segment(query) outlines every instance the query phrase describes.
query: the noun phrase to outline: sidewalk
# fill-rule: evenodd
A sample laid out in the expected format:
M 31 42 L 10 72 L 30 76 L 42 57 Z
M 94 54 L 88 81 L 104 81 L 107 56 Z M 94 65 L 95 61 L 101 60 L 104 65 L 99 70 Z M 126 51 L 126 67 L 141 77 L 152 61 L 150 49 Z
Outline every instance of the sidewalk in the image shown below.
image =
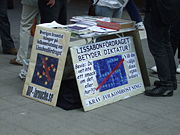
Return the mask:
M 108 105 L 99 108 L 88 112 L 84 112 L 83 109 L 79 109 L 68 111 L 66 111 L 58 107 L 54 107 L 46 105 L 24 97 L 22 95 L 22 90 L 24 82 L 18 78 L 18 74 L 20 70 L 21 66 L 16 66 L 9 64 L 9 60 L 15 57 L 10 55 L 4 55 L 0 52 L 0 74 L 1 72 L 0 81 L 0 135 L 180 135 L 180 91 L 176 90 L 173 97 L 160 97 L 156 98 L 152 97 L 147 97 L 142 94 Z M 12 27 L 12 34 L 15 41 L 17 48 L 18 46 L 19 22 L 20 14 L 21 10 L 19 4 L 14 9 L 9 11 L 9 16 L 11 21 Z M 144 52 L 147 65 L 147 69 L 154 65 L 154 61 L 149 52 L 146 39 L 142 39 L 142 45 Z M 153 81 L 157 79 L 157 74 L 153 74 L 149 69 L 150 80 Z M 180 87 L 180 75 L 177 75 L 179 89 Z M 81 13 L 84 13 L 83 9 Z

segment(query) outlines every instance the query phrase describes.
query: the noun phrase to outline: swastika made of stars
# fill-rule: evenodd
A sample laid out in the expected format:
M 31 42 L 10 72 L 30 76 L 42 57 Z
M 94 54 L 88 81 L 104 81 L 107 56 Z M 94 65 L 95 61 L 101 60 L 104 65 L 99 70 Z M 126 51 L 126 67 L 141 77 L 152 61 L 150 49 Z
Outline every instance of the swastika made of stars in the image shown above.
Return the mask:
M 40 54 L 38 54 L 37 57 L 36 64 L 32 80 L 32 83 L 42 86 L 47 88 L 52 89 L 52 87 L 54 83 L 56 72 L 57 71 L 58 59 L 53 57 L 48 56 Z

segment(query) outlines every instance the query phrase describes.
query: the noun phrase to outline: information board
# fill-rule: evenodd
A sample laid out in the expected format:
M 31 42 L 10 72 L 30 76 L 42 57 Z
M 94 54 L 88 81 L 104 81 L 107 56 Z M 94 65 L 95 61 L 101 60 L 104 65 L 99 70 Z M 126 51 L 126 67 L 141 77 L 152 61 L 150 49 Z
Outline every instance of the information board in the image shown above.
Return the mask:
M 138 61 L 134 47 L 133 38 L 129 36 L 128 37 L 116 38 L 117 39 L 108 40 L 90 44 L 79 46 L 71 47 L 71 53 L 77 82 L 83 107 L 85 111 L 87 111 L 121 100 L 144 92 L 144 86 L 139 67 Z
M 70 32 L 61 29 L 49 28 L 38 25 L 36 28 L 31 55 L 28 71 L 28 72 L 24 86 L 23 92 L 23 96 L 25 96 L 33 99 L 40 102 L 54 106 L 56 106 L 57 99 L 59 91 L 63 73 L 66 58 L 69 45 L 70 37 Z

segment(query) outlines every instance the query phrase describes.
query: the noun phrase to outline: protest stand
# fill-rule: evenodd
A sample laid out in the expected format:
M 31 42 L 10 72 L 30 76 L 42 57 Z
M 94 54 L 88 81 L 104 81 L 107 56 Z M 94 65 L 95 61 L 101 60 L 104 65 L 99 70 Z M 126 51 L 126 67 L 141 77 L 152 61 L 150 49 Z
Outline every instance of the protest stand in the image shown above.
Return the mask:
M 49 105 L 56 106 L 58 99 L 58 95 L 62 80 L 69 80 L 66 78 L 74 78 L 76 81 L 84 111 L 88 111 L 105 105 L 143 93 L 145 89 L 144 86 L 149 86 L 150 84 L 149 78 L 147 72 L 139 35 L 138 31 L 134 28 L 134 22 L 127 20 L 123 20 L 111 19 L 111 21 L 107 21 L 107 18 L 102 18 L 98 20 L 94 17 L 84 17 L 87 21 L 82 21 L 81 15 L 79 17 L 82 23 L 87 23 L 92 26 L 79 24 L 61 25 L 55 23 L 43 24 L 38 25 L 36 29 L 27 77 L 25 83 L 23 91 L 23 96 L 25 96 Z M 78 17 L 74 18 L 71 20 L 77 23 Z M 96 20 L 91 22 L 88 19 Z M 92 24 L 96 21 L 96 25 Z

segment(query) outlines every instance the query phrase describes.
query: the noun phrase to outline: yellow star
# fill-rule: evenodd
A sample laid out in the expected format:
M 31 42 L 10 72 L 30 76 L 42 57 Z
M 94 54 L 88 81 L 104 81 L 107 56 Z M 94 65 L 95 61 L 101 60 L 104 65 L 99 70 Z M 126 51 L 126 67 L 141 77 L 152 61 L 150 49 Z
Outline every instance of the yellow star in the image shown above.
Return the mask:
M 41 75 L 39 74 L 41 73 L 37 72 L 37 76 Z
M 48 83 L 46 80 L 44 84 L 47 85 Z
M 53 72 L 57 71 L 56 70 L 56 68 L 53 68 Z

